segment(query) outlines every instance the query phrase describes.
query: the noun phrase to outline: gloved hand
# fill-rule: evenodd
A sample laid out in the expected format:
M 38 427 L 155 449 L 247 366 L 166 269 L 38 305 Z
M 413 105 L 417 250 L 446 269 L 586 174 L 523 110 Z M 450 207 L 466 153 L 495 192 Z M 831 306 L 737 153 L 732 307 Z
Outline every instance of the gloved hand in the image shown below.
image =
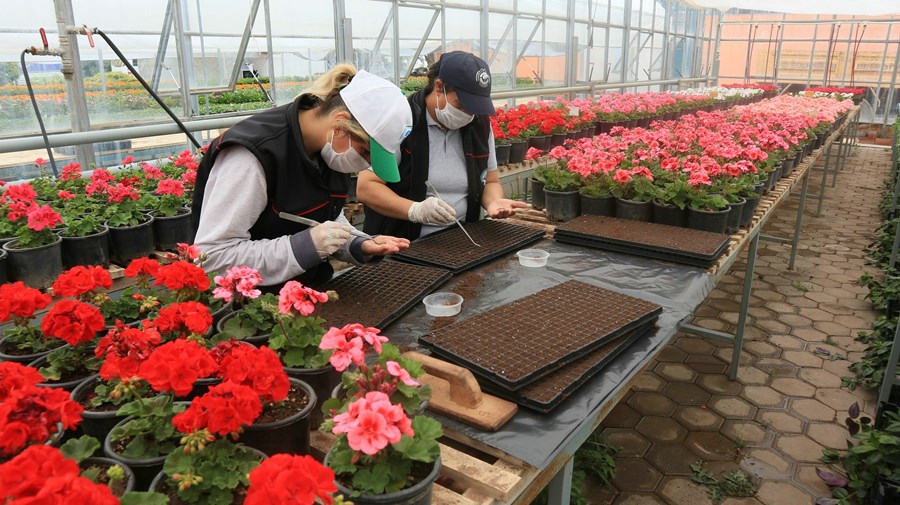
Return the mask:
M 447 225 L 453 223 L 456 218 L 456 212 L 454 208 L 442 200 L 435 197 L 429 197 L 422 202 L 415 202 L 409 207 L 408 214 L 409 221 L 417 223 L 432 225 Z
M 351 238 L 350 225 L 331 221 L 326 221 L 310 229 L 310 235 L 316 250 L 319 255 L 323 260 L 338 251 Z

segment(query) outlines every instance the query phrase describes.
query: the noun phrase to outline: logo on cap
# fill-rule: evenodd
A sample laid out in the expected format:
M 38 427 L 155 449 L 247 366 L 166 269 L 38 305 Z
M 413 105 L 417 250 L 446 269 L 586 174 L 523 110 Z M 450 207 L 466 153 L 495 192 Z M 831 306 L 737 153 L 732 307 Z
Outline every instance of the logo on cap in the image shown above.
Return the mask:
M 485 88 L 490 85 L 491 78 L 489 74 L 486 69 L 482 68 L 477 71 L 476 76 L 476 81 L 480 87 Z

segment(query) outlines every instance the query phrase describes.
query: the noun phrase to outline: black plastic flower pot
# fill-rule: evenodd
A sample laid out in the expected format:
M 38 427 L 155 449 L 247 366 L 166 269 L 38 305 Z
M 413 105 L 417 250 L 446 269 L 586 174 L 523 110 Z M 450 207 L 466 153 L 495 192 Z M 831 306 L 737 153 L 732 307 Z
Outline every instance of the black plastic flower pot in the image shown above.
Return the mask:
M 615 198 L 611 196 L 600 197 L 582 194 L 580 196 L 580 211 L 581 215 L 615 216 Z
M 687 223 L 687 214 L 685 210 L 675 205 L 665 205 L 655 200 L 652 203 L 653 212 L 652 217 L 652 222 L 660 224 L 682 227 L 686 227 Z
M 755 186 L 754 190 L 757 194 L 761 196 L 767 193 L 768 189 L 767 180 L 761 182 Z
M 241 341 L 260 347 L 267 344 L 270 337 L 270 333 L 265 334 L 255 335 L 241 339 Z M 215 324 L 216 331 L 220 333 L 225 331 L 225 326 L 228 321 L 236 316 L 239 311 L 233 311 L 226 314 L 219 320 Z
M 741 213 L 740 227 L 744 227 L 745 228 L 750 226 L 752 222 L 753 217 L 758 206 L 760 199 L 759 197 L 747 197 Z
M 434 463 L 430 472 L 419 482 L 407 488 L 397 492 L 380 495 L 369 495 L 363 494 L 352 496 L 353 490 L 346 487 L 338 480 L 335 481 L 338 490 L 346 499 L 350 499 L 356 505 L 431 505 L 433 485 L 440 473 L 441 465 L 440 456 Z M 331 450 L 323 460 L 327 467 Z
M 642 202 L 620 198 L 616 198 L 616 217 L 624 219 L 628 219 L 637 221 L 650 222 L 652 219 L 653 209 L 650 202 Z
M 134 226 L 118 227 L 109 226 L 110 250 L 110 257 L 112 261 L 120 265 L 125 266 L 134 259 L 150 256 L 154 252 L 153 216 L 148 216 L 148 221 Z
M 545 199 L 544 182 L 533 178 L 530 180 L 532 188 L 532 205 L 534 209 L 540 210 L 544 209 L 545 205 Z
M 7 271 L 8 256 L 5 250 L 0 247 L 0 284 L 4 284 L 9 282 Z
M 298 380 L 307 385 L 311 388 L 314 394 L 314 406 L 312 411 L 309 415 L 308 425 L 317 430 L 322 423 L 324 418 L 322 411 L 322 405 L 330 396 L 334 388 L 341 383 L 342 377 L 342 373 L 335 370 L 335 368 L 329 364 L 324 367 L 311 369 L 284 367 L 285 372 L 293 379 Z
M 573 219 L 579 215 L 580 192 L 576 191 L 569 191 L 563 192 L 544 189 L 547 220 L 554 221 L 567 221 Z
M 192 389 L 185 397 L 179 397 L 180 400 L 189 401 L 194 399 L 207 393 L 211 387 L 218 385 L 222 382 L 221 378 L 212 377 L 208 378 L 202 378 L 195 381 Z
M 742 197 L 739 202 L 729 202 L 730 211 L 727 218 L 726 225 L 726 233 L 732 234 L 737 232 L 741 225 L 741 220 L 744 206 L 747 201 Z
M 3 335 L 2 331 L 0 331 L 0 361 L 10 361 L 19 363 L 26 365 L 50 353 L 56 349 L 52 349 L 36 353 L 20 354 L 13 354 L 14 349 L 10 347 L 6 341 L 8 337 Z M 13 325 L 4 325 L 2 330 L 10 329 Z M 59 341 L 60 343 L 59 347 L 66 345 L 63 341 Z
M 495 145 L 495 152 L 498 166 L 502 166 L 508 164 L 509 162 L 511 146 L 510 144 L 505 144 L 501 145 Z
M 115 425 L 113 429 L 106 437 L 103 442 L 103 449 L 106 457 L 129 466 L 133 473 L 135 478 L 134 490 L 139 491 L 147 491 L 154 479 L 161 471 L 167 455 L 163 455 L 150 458 L 135 459 L 124 456 L 116 452 L 111 437 L 113 431 L 133 418 L 128 416 Z
M 88 371 L 86 376 L 70 378 L 69 380 L 39 383 L 38 386 L 45 387 L 51 387 L 65 390 L 71 392 L 84 382 L 99 376 L 98 374 Z M 49 353 L 40 357 L 27 365 L 38 370 L 47 365 L 48 361 Z
M 513 141 L 510 145 L 509 163 L 521 163 L 525 158 L 527 152 L 527 148 L 528 144 L 524 141 Z
M 105 267 L 109 265 L 110 258 L 109 247 L 109 231 L 107 227 L 103 226 L 101 231 L 90 235 L 77 237 L 62 236 L 62 258 L 64 267 L 67 269 L 77 266 L 90 266 L 97 265 Z
M 528 148 L 534 148 L 539 150 L 544 151 L 548 150 L 550 143 L 550 135 L 541 135 L 528 138 Z
M 900 503 L 900 482 L 883 477 L 880 477 L 873 487 L 871 505 L 895 505 Z
M 600 134 L 608 134 L 612 128 L 616 123 L 612 122 L 600 121 L 595 123 L 595 134 L 599 135 Z
M 280 420 L 262 423 L 255 423 L 244 428 L 244 432 L 240 437 L 240 442 L 271 456 L 278 453 L 285 453 L 297 455 L 309 454 L 310 422 L 310 414 L 314 411 L 317 404 L 317 397 L 310 386 L 299 379 L 291 378 L 292 385 L 300 387 L 307 396 L 308 400 L 304 408 L 288 417 Z
M 99 440 L 104 440 L 113 427 L 126 417 L 117 415 L 117 409 L 111 410 L 91 410 L 86 406 L 82 414 L 82 422 L 79 427 L 84 434 L 97 438 Z M 87 400 L 89 396 L 100 382 L 99 376 L 94 376 L 85 380 L 74 389 L 71 394 L 72 400 L 79 403 Z
M 19 239 L 7 242 L 2 246 L 8 255 L 8 272 L 11 280 L 20 281 L 31 287 L 41 289 L 49 288 L 56 279 L 63 271 L 61 244 L 62 240 L 57 236 L 55 241 L 43 246 L 31 248 L 18 248 Z
M 177 487 L 177 483 L 171 481 L 167 475 L 160 469 L 151 479 L 148 485 L 147 490 L 151 492 L 166 494 L 167 488 L 171 489 L 173 492 Z M 260 463 L 269 457 L 259 450 L 245 445 L 244 449 L 258 455 Z M 243 501 L 233 502 L 232 505 L 236 505 L 239 503 L 243 503 Z M 180 500 L 176 503 L 188 503 Z
M 191 213 L 190 209 L 182 209 L 174 216 L 161 216 L 154 214 L 153 229 L 153 233 L 155 246 L 158 250 L 167 251 L 177 251 L 177 243 L 185 243 L 189 244 L 192 242 Z
M 688 208 L 688 226 L 689 228 L 719 233 L 725 233 L 729 213 L 731 209 L 727 208 L 723 210 L 713 211 L 698 210 L 693 208 Z
M 105 457 L 89 457 L 80 462 L 79 466 L 82 471 L 94 467 L 102 467 L 109 468 L 118 465 L 123 471 L 125 475 L 125 482 L 120 494 L 113 490 L 113 494 L 119 497 L 123 494 L 134 490 L 135 483 L 136 479 L 134 473 L 128 465 L 113 459 Z
M 550 148 L 562 146 L 567 138 L 566 132 L 561 134 L 555 134 L 551 135 Z

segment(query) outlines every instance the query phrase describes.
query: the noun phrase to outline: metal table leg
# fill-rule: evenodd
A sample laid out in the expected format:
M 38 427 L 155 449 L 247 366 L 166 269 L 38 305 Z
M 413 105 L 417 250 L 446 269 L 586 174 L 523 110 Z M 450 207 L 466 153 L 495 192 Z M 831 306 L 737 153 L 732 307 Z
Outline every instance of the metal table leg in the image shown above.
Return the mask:
M 811 167 L 804 176 L 798 207 L 797 216 L 795 222 L 795 228 L 793 238 L 791 244 L 791 251 L 788 266 L 788 270 L 793 270 L 799 241 L 803 218 L 805 202 L 807 196 L 810 173 L 812 167 Z
M 574 455 L 557 474 L 553 478 L 549 483 L 548 494 L 548 503 L 551 505 L 569 505 L 572 485 L 572 479 L 574 464 Z
M 833 142 L 828 144 L 827 144 L 823 169 L 822 183 L 818 195 L 818 204 L 816 214 L 817 217 L 821 215 L 824 202 L 824 195 L 827 182 L 828 171 L 831 164 L 831 153 Z

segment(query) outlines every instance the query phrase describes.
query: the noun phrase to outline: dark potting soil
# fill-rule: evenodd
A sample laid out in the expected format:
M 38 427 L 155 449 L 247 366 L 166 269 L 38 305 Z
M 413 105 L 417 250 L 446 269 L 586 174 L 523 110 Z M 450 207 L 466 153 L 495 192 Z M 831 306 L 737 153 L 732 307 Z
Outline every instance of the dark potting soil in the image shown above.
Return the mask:
M 94 464 L 82 470 L 85 471 L 95 469 L 99 470 L 95 483 L 108 486 L 114 495 L 120 498 L 125 492 L 126 487 L 130 477 L 125 473 L 124 479 L 116 482 L 110 486 L 110 480 L 106 471 L 114 465 L 99 463 L 98 464 Z
M 92 405 L 91 400 L 98 395 L 92 391 L 87 394 L 85 398 L 79 401 L 79 402 L 86 411 L 97 412 L 116 412 L 120 407 L 120 405 L 115 405 L 108 402 L 104 402 L 97 406 Z
M 15 344 L 11 344 L 8 340 L 4 340 L 0 345 L 0 352 L 7 355 L 14 356 L 23 356 L 33 354 L 36 352 L 30 350 L 26 350 L 18 349 Z M 59 339 L 59 345 L 53 347 L 49 347 L 45 350 L 53 350 L 63 346 L 65 342 Z M 4 335 L 0 334 L 1 339 Z
M 79 368 L 73 371 L 68 371 L 60 375 L 60 378 L 56 380 L 45 380 L 44 382 L 48 384 L 55 384 L 77 380 L 86 378 L 96 372 L 88 369 L 84 366 L 80 366 Z
M 556 233 L 575 234 L 585 238 L 596 238 L 615 242 L 621 244 L 683 253 L 700 257 L 712 257 L 722 253 L 730 240 L 728 235 L 687 228 L 601 216 L 581 216 L 556 228 Z
M 447 268 L 456 273 L 463 271 L 541 239 L 545 233 L 540 230 L 493 220 L 484 220 L 474 223 L 464 223 L 465 230 L 480 247 L 474 245 L 459 227 L 455 226 L 414 241 L 407 250 L 396 255 L 397 259 Z
M 277 421 L 287 418 L 303 410 L 309 402 L 309 398 L 304 390 L 295 384 L 291 384 L 287 398 L 281 402 L 277 403 L 265 403 L 262 412 L 255 423 L 265 423 Z
M 339 300 L 320 305 L 318 315 L 325 319 L 327 326 L 341 327 L 351 323 L 357 323 L 382 329 L 411 308 L 427 295 L 451 277 L 447 270 L 387 260 L 378 263 L 354 268 L 326 283 L 316 286 L 320 290 L 335 290 L 338 294 Z
M 576 281 L 568 281 L 561 284 L 432 332 L 419 338 L 420 343 L 442 357 L 466 367 L 482 377 L 508 389 L 516 390 L 565 364 L 569 363 L 624 333 L 656 319 L 661 311 L 661 306 L 643 300 Z
M 177 488 L 172 484 L 170 479 L 166 478 L 161 484 L 159 484 L 156 491 L 167 496 L 169 505 L 188 505 L 188 503 L 180 499 L 177 493 Z M 247 494 L 247 489 L 244 485 L 240 484 L 232 491 L 232 505 L 238 505 L 243 504 Z

